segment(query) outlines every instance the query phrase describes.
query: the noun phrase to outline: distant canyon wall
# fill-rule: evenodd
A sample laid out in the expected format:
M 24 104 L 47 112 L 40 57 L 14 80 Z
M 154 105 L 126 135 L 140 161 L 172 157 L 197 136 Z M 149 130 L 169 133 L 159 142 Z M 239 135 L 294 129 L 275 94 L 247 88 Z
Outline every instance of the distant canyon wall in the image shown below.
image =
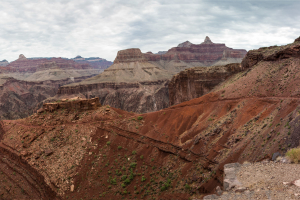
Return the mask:
M 229 77 L 234 74 L 240 72 L 241 70 L 240 64 L 236 63 L 237 64 L 229 64 L 224 66 L 206 67 L 196 67 L 184 70 L 173 77 L 169 84 L 169 98 L 170 106 L 178 104 L 196 98 L 200 97 L 208 93 L 217 85 L 224 81 Z

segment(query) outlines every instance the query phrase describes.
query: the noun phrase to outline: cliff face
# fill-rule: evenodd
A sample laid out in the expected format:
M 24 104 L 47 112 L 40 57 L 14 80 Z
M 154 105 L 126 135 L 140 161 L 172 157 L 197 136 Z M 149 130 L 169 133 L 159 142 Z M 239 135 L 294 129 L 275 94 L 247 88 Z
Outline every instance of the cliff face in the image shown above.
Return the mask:
M 142 113 L 159 110 L 168 106 L 168 83 L 172 75 L 168 72 L 157 67 L 147 61 L 139 49 L 129 49 L 125 50 L 119 51 L 113 65 L 111 66 L 102 73 L 96 76 L 78 83 L 67 85 L 60 88 L 55 98 L 58 99 L 79 96 L 86 98 L 99 97 L 101 104 L 105 104 L 128 111 L 130 111 Z
M 229 64 L 224 66 L 206 67 L 196 67 L 185 70 L 174 76 L 171 80 L 169 84 L 169 94 L 170 106 L 184 102 L 204 95 L 210 92 L 215 86 L 219 84 L 225 80 L 230 76 L 241 71 L 240 64 Z
M 143 82 L 129 83 L 122 83 L 110 82 L 90 84 L 73 86 L 68 86 L 60 87 L 57 94 L 54 98 L 57 100 L 63 98 L 69 98 L 77 96 L 85 98 L 91 98 L 98 97 L 102 105 L 109 105 L 123 110 L 136 112 L 139 113 L 144 113 L 159 110 L 168 107 L 168 80 L 162 80 L 160 81 Z
M 16 119 L 23 118 L 28 116 L 38 109 L 40 103 L 44 100 L 50 97 L 55 96 L 57 91 L 60 86 L 70 83 L 74 81 L 77 82 L 90 77 L 85 77 L 75 78 L 72 80 L 68 78 L 63 80 L 52 81 L 52 80 L 47 81 L 33 82 L 17 80 L 13 78 L 8 78 L 2 77 L 0 80 L 0 120 L 7 119 Z
M 243 49 L 233 49 L 228 47 L 224 44 L 213 43 L 207 36 L 204 42 L 200 44 L 193 44 L 188 41 L 180 44 L 176 47 L 174 47 L 169 50 L 164 54 L 160 55 L 156 54 L 144 54 L 145 58 L 153 64 L 167 70 L 172 72 L 177 73 L 187 68 L 199 66 L 210 66 L 223 65 L 231 63 L 240 63 L 244 57 L 246 55 L 247 51 Z

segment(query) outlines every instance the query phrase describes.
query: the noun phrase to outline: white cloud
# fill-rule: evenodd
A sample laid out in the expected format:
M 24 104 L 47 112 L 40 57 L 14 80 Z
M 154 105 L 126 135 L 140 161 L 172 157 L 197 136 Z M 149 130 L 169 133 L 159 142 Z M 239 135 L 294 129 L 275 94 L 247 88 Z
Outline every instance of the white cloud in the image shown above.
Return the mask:
M 279 45 L 290 43 L 300 35 L 300 15 L 298 9 L 300 5 L 300 1 L 285 1 L 227 0 L 203 1 L 197 0 L 183 1 L 175 0 L 171 1 L 137 0 L 126 1 L 116 0 L 88 0 L 84 1 L 72 0 L 2 0 L 0 10 L 0 60 L 5 59 L 13 62 L 21 53 L 28 57 L 54 56 L 59 57 L 74 57 L 78 55 L 86 57 L 99 56 L 113 61 L 118 50 L 135 47 L 139 48 L 144 52 L 149 51 L 156 52 L 160 50 L 167 50 L 186 40 L 196 43 L 201 43 L 206 35 L 210 36 L 213 42 L 224 43 L 229 47 L 236 48 L 254 49 L 262 46 Z

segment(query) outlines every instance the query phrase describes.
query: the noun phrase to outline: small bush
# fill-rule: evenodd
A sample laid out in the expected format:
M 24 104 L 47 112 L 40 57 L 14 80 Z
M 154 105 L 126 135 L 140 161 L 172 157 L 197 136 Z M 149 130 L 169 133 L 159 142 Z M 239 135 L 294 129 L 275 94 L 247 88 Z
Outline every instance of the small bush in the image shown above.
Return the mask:
M 130 165 L 131 168 L 135 168 L 137 164 L 138 163 L 132 162 Z
M 185 184 L 185 188 L 186 190 L 190 190 L 191 189 L 189 185 L 187 184 Z
M 136 153 L 136 151 L 132 151 L 132 155 L 135 155 Z
M 123 175 L 121 179 L 123 181 L 127 179 L 127 175 Z
M 122 146 L 118 146 L 119 151 L 121 148 L 122 150 Z
M 137 120 L 138 119 L 139 120 L 143 120 L 143 117 L 142 116 L 138 116 Z
M 109 141 L 105 144 L 110 145 L 112 143 Z
M 290 158 L 292 162 L 293 161 L 294 163 L 298 163 L 300 160 L 300 148 L 292 148 L 294 149 L 290 149 L 286 154 L 286 156 Z
M 142 176 L 141 180 L 143 183 L 146 179 L 144 176 Z
M 143 159 L 145 157 L 142 155 L 141 154 L 140 159 Z

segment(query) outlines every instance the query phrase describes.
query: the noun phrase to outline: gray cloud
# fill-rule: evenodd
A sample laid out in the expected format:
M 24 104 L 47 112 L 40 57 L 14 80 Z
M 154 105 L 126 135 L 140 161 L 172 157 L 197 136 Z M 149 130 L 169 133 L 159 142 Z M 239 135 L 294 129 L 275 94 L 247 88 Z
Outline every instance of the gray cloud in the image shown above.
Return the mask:
M 74 57 L 78 55 L 86 57 L 99 56 L 113 61 L 118 50 L 135 47 L 141 48 L 143 52 L 149 51 L 156 52 L 160 50 L 167 50 L 186 40 L 196 43 L 201 43 L 207 34 L 215 43 L 224 43 L 228 46 L 234 48 L 254 49 L 262 46 L 279 45 L 290 43 L 300 35 L 299 12 L 300 2 L 291 0 L 280 1 L 268 0 L 209 0 L 191 0 L 187 1 L 179 0 L 168 1 L 164 0 L 133 0 L 129 1 L 113 0 L 88 0 L 84 1 L 72 0 L 9 0 L 1 1 L 0 14 L 0 59 L 15 60 L 21 53 L 28 57 L 52 56 L 59 57 Z

